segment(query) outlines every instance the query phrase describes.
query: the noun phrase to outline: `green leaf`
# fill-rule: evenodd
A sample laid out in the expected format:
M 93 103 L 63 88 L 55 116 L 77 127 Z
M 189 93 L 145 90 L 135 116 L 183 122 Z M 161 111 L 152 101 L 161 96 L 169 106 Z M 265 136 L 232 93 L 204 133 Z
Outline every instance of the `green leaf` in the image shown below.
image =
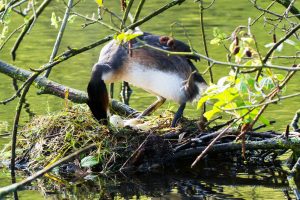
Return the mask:
M 218 37 L 218 36 L 220 33 L 220 29 L 218 27 L 214 27 L 213 30 L 213 35 L 214 37 Z
M 215 38 L 211 40 L 210 43 L 210 44 L 215 45 L 220 43 L 221 41 L 221 39 L 217 38 Z
M 0 35 L 0 44 L 2 41 L 3 40 L 7 37 L 6 36 L 7 32 L 8 34 L 8 26 L 6 25 L 4 25 L 2 31 Z
M 252 66 L 253 64 L 252 58 L 251 60 L 248 60 L 245 64 L 244 62 L 244 66 Z
M 58 22 L 55 12 L 52 12 L 51 21 L 51 25 L 54 26 L 57 30 L 58 26 Z
M 259 118 L 259 122 L 260 121 L 264 124 L 268 126 L 270 125 L 270 121 L 265 118 L 265 117 L 261 115 Z
M 211 96 L 208 95 L 201 97 L 199 101 L 198 100 L 197 109 L 200 109 L 203 105 L 210 97 Z
M 254 44 L 254 39 L 250 37 L 242 37 L 241 40 L 245 43 L 249 45 L 252 44 Z
M 213 109 L 204 113 L 204 117 L 208 120 L 211 120 L 212 118 L 215 114 L 220 112 L 221 110 L 218 108 L 214 106 Z
M 275 86 L 275 85 L 271 77 L 264 77 L 266 78 L 262 78 L 262 79 L 259 83 L 260 87 L 265 89 L 270 90 L 274 88 Z
M 81 163 L 81 167 L 92 167 L 98 164 L 99 162 L 97 158 L 93 156 L 87 156 L 82 159 L 80 165 Z
M 280 74 L 275 74 L 274 77 L 276 79 L 279 81 L 283 81 L 285 77 L 284 75 Z
M 75 15 L 70 15 L 69 19 L 68 17 L 68 22 L 70 23 L 74 23 L 75 20 L 77 16 Z

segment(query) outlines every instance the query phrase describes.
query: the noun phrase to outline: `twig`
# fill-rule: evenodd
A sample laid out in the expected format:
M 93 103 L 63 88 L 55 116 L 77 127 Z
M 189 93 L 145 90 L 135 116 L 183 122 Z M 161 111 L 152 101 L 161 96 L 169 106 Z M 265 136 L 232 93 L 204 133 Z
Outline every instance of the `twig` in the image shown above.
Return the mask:
M 298 110 L 295 114 L 295 115 L 291 123 L 291 125 L 294 131 L 299 131 L 299 127 L 298 124 L 300 116 L 300 110 Z
M 25 110 L 29 115 L 30 118 L 34 116 L 36 114 L 30 110 L 30 104 L 26 101 L 28 100 L 24 99 L 24 106 Z M 13 78 L 13 79 L 12 83 L 15 90 L 16 91 L 18 91 L 18 88 L 17 79 Z M 0 103 L 1 105 L 1 101 Z
M 130 11 L 133 4 L 134 0 L 129 0 L 128 4 L 127 5 L 124 13 L 122 19 L 120 27 L 121 30 L 125 27 L 126 21 L 128 17 L 128 15 Z
M 280 44 L 281 44 L 291 36 L 299 29 L 300 29 L 300 24 L 299 24 L 296 26 L 281 39 L 277 42 L 274 45 L 267 53 L 262 62 L 264 63 L 262 64 L 266 63 L 270 56 L 272 55 L 273 51 L 275 51 Z
M 295 6 L 291 6 L 292 7 L 288 10 L 293 14 L 299 19 L 300 19 L 300 12 Z M 276 2 L 282 5 L 287 8 L 291 5 L 290 4 L 291 1 L 283 0 L 276 0 Z
M 279 18 L 283 18 L 282 17 L 281 15 L 276 13 L 269 10 L 267 9 L 269 8 L 265 9 L 264 9 L 258 6 L 256 2 L 256 0 L 249 0 L 253 5 L 255 8 L 259 10 L 265 12 L 263 13 L 267 13 L 270 14 Z
M 289 13 L 292 7 L 294 7 L 295 0 L 291 0 L 289 5 L 285 11 L 283 15 L 284 16 L 287 18 L 288 17 L 288 13 Z
M 163 12 L 168 9 L 176 5 L 183 3 L 186 0 L 173 0 L 173 1 L 160 8 L 143 18 L 134 23 L 130 24 L 127 28 L 128 29 L 134 29 L 135 27 L 139 26 L 149 20 Z
M 293 94 L 280 97 L 276 98 L 278 99 L 269 100 L 265 102 L 257 104 L 247 106 L 243 106 L 235 108 L 229 109 L 225 109 L 218 107 L 224 111 L 231 111 L 245 109 L 253 108 L 263 106 L 265 105 L 280 102 L 278 101 L 282 100 L 295 97 L 300 96 L 300 92 L 298 93 Z
M 201 153 L 195 160 L 192 164 L 191 167 L 193 168 L 199 161 L 213 146 L 225 133 L 232 125 L 254 110 L 254 108 L 250 108 L 245 114 L 236 119 L 223 130 Z M 236 140 L 238 140 L 244 136 L 246 132 L 250 129 L 252 129 L 253 126 L 257 121 L 269 104 L 265 104 L 260 110 L 251 123 L 247 125 L 237 137 Z M 284 81 L 275 89 L 271 92 L 270 93 L 266 98 L 261 101 L 261 103 L 265 101 L 265 100 L 269 98 L 271 100 L 287 83 L 295 73 L 295 71 L 288 73 Z
M 25 24 L 23 24 L 10 33 L 10 35 L 8 35 L 6 39 L 5 39 L 0 47 L 0 52 L 6 44 L 15 33 L 25 26 Z
M 37 18 L 37 16 L 35 7 L 34 3 L 35 4 L 34 0 L 31 0 L 30 3 L 32 6 L 33 16 L 33 20 L 29 28 L 28 27 L 28 31 L 25 32 L 29 33 L 30 32 L 33 26 L 34 25 Z
M 254 131 L 256 131 L 262 128 L 264 128 L 268 126 L 269 125 L 263 124 L 261 125 L 260 125 L 252 129 Z M 273 120 L 268 123 L 273 124 L 277 122 Z
M 294 165 L 287 178 L 290 188 L 292 189 L 294 193 L 298 200 L 299 198 L 300 200 L 300 195 L 299 191 L 295 182 L 295 177 L 299 171 L 300 167 L 300 156 L 297 161 Z
M 254 25 L 261 17 L 265 15 L 266 12 L 264 10 L 257 18 L 253 20 L 250 26 Z M 269 10 L 275 3 L 275 1 L 272 1 L 267 7 L 265 10 Z
M 9 133 L 3 133 L 5 134 L 0 134 L 0 137 L 6 137 L 12 135 Z
M 50 57 L 49 62 L 53 62 L 53 60 L 56 56 L 59 49 L 60 44 L 64 33 L 64 31 L 66 27 L 69 17 L 73 2 L 73 0 L 69 0 L 68 3 L 64 16 L 62 23 L 55 42 L 52 53 Z M 51 70 L 51 68 L 49 68 L 44 75 L 44 76 L 48 78 L 50 74 Z
M 73 49 L 66 51 L 60 55 L 55 58 L 53 62 L 44 64 L 40 69 L 34 71 L 41 73 L 48 69 L 53 67 L 58 64 L 76 55 L 96 47 L 112 39 L 112 36 L 108 36 L 98 41 L 84 47 L 75 50 Z M 0 72 L 4 73 L 13 77 L 17 74 L 17 75 L 23 70 L 15 70 L 15 67 L 12 66 L 7 64 L 0 61 Z M 21 80 L 25 82 L 20 88 L 14 96 L 4 101 L 4 103 L 10 102 L 11 101 L 17 97 L 18 93 L 25 87 L 26 83 L 26 81 L 24 79 L 24 77 L 28 78 L 33 75 L 33 74 L 25 70 L 24 69 L 23 74 L 26 76 L 20 77 L 20 81 Z M 74 101 L 82 101 L 79 96 L 79 99 L 75 97 Z M 46 78 L 42 80 L 45 81 L 44 85 L 50 85 L 48 84 L 47 84 L 47 80 Z M 61 95 L 60 92 L 62 91 L 55 91 L 56 96 L 57 94 Z M 51 94 L 54 91 L 50 91 Z M 50 92 L 48 91 L 44 91 L 45 94 L 45 92 Z M 11 74 L 11 73 L 15 73 L 16 74 Z M 71 95 L 70 98 L 72 98 Z
M 98 19 L 97 20 L 92 18 L 90 18 L 81 14 L 76 12 L 73 12 L 71 13 L 77 16 L 86 20 L 91 21 L 89 22 L 91 23 L 82 25 L 85 26 L 86 28 L 86 26 L 91 24 L 98 23 L 116 32 L 120 32 L 120 30 L 111 26 L 108 24 Z
M 154 136 L 153 135 L 151 132 L 140 145 L 131 155 L 124 163 L 119 170 L 121 172 L 125 169 L 126 169 L 125 167 L 131 159 L 135 156 L 136 156 L 136 155 L 148 140 L 148 139 L 150 136 Z
M 239 120 L 240 119 L 237 119 L 235 120 L 219 133 L 217 137 L 215 137 L 211 143 L 205 148 L 202 149 L 204 149 L 201 153 L 194 161 L 191 166 L 191 168 L 195 167 L 195 166 L 204 155 L 206 155 L 207 152 L 212 148 L 216 141 L 220 139 L 227 131 L 233 124 Z
M 14 3 L 18 1 L 19 0 L 11 0 L 5 7 L 5 9 L 2 13 L 0 17 L 0 22 L 3 22 L 3 19 L 7 12 Z
M 220 129 L 223 128 L 223 127 L 228 125 L 234 121 L 236 119 L 232 119 L 222 124 L 217 125 L 210 129 L 210 130 L 215 131 Z
M 20 97 L 19 103 L 18 103 L 14 120 L 12 133 L 11 146 L 11 162 L 10 166 L 11 170 L 11 175 L 14 176 L 15 176 L 15 166 L 16 150 L 17 134 L 19 122 L 21 112 L 23 104 L 24 103 L 27 92 L 28 92 L 32 82 L 35 80 L 33 79 L 27 84 L 29 85 L 26 85 Z M 1 195 L 1 191 L 0 193 Z
M 300 59 L 300 56 L 272 56 L 274 57 L 270 57 L 270 59 Z
M 118 15 L 107 8 L 103 7 L 103 10 L 107 12 L 116 18 L 121 22 L 122 20 Z
M 30 28 L 32 24 L 35 20 L 35 18 L 38 18 L 39 16 L 44 10 L 51 1 L 52 0 L 44 0 L 44 1 L 39 7 L 36 12 L 36 16 L 34 15 L 31 16 L 28 20 L 28 21 L 23 24 L 25 25 L 22 31 L 16 41 L 11 51 L 12 59 L 15 60 L 16 58 L 16 52 L 19 46 L 26 34 Z
M 200 9 L 200 20 L 202 36 L 202 40 L 205 52 L 205 54 L 208 58 L 209 56 L 206 40 L 206 36 L 204 26 L 204 21 L 203 16 L 204 18 L 204 12 L 203 1 L 200 1 L 200 5 L 199 3 Z M 214 81 L 213 82 L 213 77 L 212 68 L 209 68 L 210 82 L 213 83 Z M 207 60 L 207 61 L 208 66 L 212 65 L 211 64 L 209 60 Z
M 134 16 L 132 24 L 133 23 L 135 23 L 138 19 L 141 11 L 145 2 L 145 0 L 140 0 L 140 1 L 137 8 Z
M 281 90 L 288 82 L 293 76 L 296 72 L 294 71 L 289 73 L 288 73 L 282 83 L 276 88 L 272 91 L 270 93 L 263 101 L 267 100 L 268 98 L 271 101 Z M 263 105 L 256 115 L 255 117 L 246 129 L 239 135 L 238 135 L 236 140 L 238 140 L 250 129 L 252 129 L 253 125 L 257 122 L 259 118 L 268 106 L 270 104 L 267 104 Z M 299 68 L 300 65 L 295 68 Z
M 58 166 L 83 153 L 89 150 L 93 149 L 97 147 L 96 144 L 92 144 L 79 150 L 67 156 L 56 162 L 51 165 L 48 166 L 34 174 L 19 182 L 5 187 L 0 188 L 0 197 L 1 197 L 19 189 L 21 187 L 31 182 L 48 172 L 54 168 Z
M 220 65 L 221 66 L 227 66 L 241 68 L 251 68 L 259 69 L 263 67 L 273 69 L 275 69 L 287 71 L 300 71 L 300 68 L 290 67 L 273 65 L 269 64 L 259 65 L 245 65 L 228 62 L 224 62 L 216 60 L 212 58 L 210 58 L 204 55 L 194 51 L 192 52 L 180 52 L 170 51 L 153 46 L 141 41 L 142 45 L 138 47 L 134 47 L 137 48 L 148 47 L 154 49 L 158 51 L 163 52 L 169 55 L 189 56 L 195 56 L 195 55 L 206 60 L 209 60 L 212 64 L 212 65 L 216 66 Z

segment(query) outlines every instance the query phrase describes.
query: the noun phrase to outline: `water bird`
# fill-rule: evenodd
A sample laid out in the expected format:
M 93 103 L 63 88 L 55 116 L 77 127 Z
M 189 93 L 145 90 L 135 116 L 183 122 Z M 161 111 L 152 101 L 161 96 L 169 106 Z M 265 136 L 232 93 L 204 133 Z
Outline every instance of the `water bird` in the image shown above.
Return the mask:
M 187 102 L 192 101 L 198 98 L 206 87 L 206 83 L 194 65 L 191 60 L 197 60 L 201 59 L 196 55 L 175 55 L 166 53 L 158 50 L 164 50 L 176 52 L 191 52 L 190 46 L 181 41 L 165 36 L 160 36 L 148 33 L 141 33 L 143 34 L 125 43 L 121 44 L 117 40 L 112 40 L 102 48 L 98 61 L 93 67 L 90 80 L 87 87 L 88 99 L 87 103 L 95 118 L 102 124 L 107 124 L 109 97 L 105 83 L 112 83 L 118 81 L 126 81 L 151 93 L 157 96 L 158 99 L 139 115 L 138 118 L 148 115 L 164 103 L 166 99 L 175 101 L 180 105 L 172 120 L 171 127 L 175 127 L 178 121 L 182 116 Z

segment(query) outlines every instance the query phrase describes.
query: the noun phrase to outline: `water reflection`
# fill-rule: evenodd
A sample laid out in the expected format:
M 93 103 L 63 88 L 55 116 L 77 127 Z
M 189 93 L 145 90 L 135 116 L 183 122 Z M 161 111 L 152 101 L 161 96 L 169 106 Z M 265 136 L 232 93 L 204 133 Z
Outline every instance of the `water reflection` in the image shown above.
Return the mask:
M 224 163 L 210 162 L 202 165 L 196 170 L 191 171 L 187 169 L 181 171 L 171 172 L 166 168 L 164 173 L 150 174 L 128 175 L 120 174 L 110 177 L 93 174 L 75 182 L 63 180 L 43 179 L 39 181 L 39 190 L 44 192 L 45 197 L 52 199 L 150 199 L 243 199 L 279 199 L 288 198 L 292 193 L 286 189 L 288 186 L 286 180 L 285 174 L 280 167 L 275 167 L 275 165 L 257 166 L 250 164 L 244 165 Z

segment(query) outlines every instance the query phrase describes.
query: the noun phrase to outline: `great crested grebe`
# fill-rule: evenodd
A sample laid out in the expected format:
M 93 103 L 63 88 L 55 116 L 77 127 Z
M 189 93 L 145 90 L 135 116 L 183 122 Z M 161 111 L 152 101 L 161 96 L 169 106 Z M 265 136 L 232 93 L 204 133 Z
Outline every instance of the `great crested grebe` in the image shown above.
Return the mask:
M 94 116 L 100 123 L 107 124 L 107 116 L 109 97 L 105 83 L 112 83 L 118 81 L 126 81 L 151 93 L 157 96 L 158 100 L 152 104 L 138 116 L 138 118 L 148 114 L 156 109 L 168 99 L 173 100 L 181 105 L 174 116 L 171 126 L 175 127 L 178 120 L 182 115 L 187 101 L 192 101 L 201 95 L 201 91 L 205 89 L 206 85 L 205 81 L 199 73 L 190 59 L 199 60 L 199 57 L 192 55 L 185 56 L 175 55 L 171 55 L 151 48 L 144 45 L 145 43 L 154 47 L 170 51 L 183 52 L 190 52 L 190 47 L 186 44 L 178 40 L 171 39 L 165 36 L 159 36 L 147 33 L 143 33 L 142 35 L 130 41 L 130 45 L 126 44 L 119 44 L 116 40 L 112 40 L 102 48 L 98 62 L 93 67 L 90 81 L 87 88 L 89 100 L 88 104 Z M 127 46 L 131 47 L 130 51 Z

